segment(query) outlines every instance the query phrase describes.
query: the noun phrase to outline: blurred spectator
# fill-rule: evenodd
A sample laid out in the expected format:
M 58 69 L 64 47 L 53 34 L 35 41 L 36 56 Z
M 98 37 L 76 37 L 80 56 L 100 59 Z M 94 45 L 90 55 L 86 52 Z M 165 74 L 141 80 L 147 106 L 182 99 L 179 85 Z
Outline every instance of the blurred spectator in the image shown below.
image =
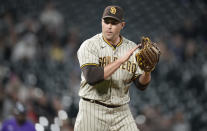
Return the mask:
M 143 114 L 146 118 L 146 122 L 144 126 L 143 125 L 143 130 L 146 131 L 170 131 L 171 122 L 170 118 L 165 117 L 167 116 L 162 115 L 158 108 L 151 106 L 147 107 L 145 107 L 143 111 Z
M 184 61 L 193 60 L 194 60 L 197 54 L 197 49 L 198 51 L 197 47 L 197 43 L 192 39 L 189 39 L 186 44 L 186 46 L 184 52 Z
M 188 124 L 186 120 L 184 120 L 184 117 L 182 112 L 181 112 L 176 112 L 174 118 L 173 119 L 173 123 L 174 123 L 172 127 L 172 131 L 191 131 L 189 123 Z
M 50 53 L 50 57 L 52 61 L 59 63 L 62 63 L 64 60 L 64 51 L 59 41 L 58 40 L 54 40 L 53 42 L 49 53 Z
M 184 39 L 196 38 L 197 34 L 196 28 L 194 24 L 193 23 L 192 19 L 188 18 L 186 18 L 183 23 L 184 23 L 183 26 L 178 29 L 178 33 L 181 34 Z
M 19 88 L 20 90 L 21 86 L 23 86 L 20 79 L 19 78 L 16 74 L 11 74 L 10 78 L 6 86 L 5 93 L 4 101 L 3 106 L 3 118 L 5 119 L 11 116 L 14 108 L 15 106 L 15 104 L 18 100 L 19 99 L 18 96 Z
M 207 19 L 207 11 L 206 7 L 201 10 L 201 14 L 198 20 L 196 25 L 198 32 L 205 41 L 207 41 L 207 25 L 206 27 Z
M 64 49 L 65 55 L 65 61 L 66 61 L 70 62 L 72 57 L 75 57 L 73 56 L 77 54 L 76 53 L 81 43 L 80 40 L 79 34 L 79 30 L 76 28 L 72 28 L 74 29 L 71 29 L 67 35 L 66 42 Z
M 50 97 L 45 93 L 43 94 L 36 99 L 35 98 L 33 105 L 34 103 L 33 107 L 35 111 L 35 115 L 36 113 L 38 117 L 42 116 L 46 116 L 51 124 L 54 118 L 57 114 L 57 113 L 54 108 L 53 105 L 52 101 L 52 97 L 48 98 Z
M 28 120 L 27 119 L 26 113 L 26 109 L 24 105 L 22 103 L 18 102 L 17 102 L 14 109 L 14 117 L 4 121 L 2 126 L 1 131 L 35 131 L 35 128 L 33 123 Z
M 10 59 L 13 45 L 15 44 L 13 43 L 16 43 L 17 38 L 15 30 L 15 27 L 13 15 L 10 11 L 8 11 L 1 17 L 0 18 L 0 60 L 4 60 L 8 62 Z
M 69 120 L 65 120 L 64 119 L 63 124 L 61 128 L 61 131 L 74 131 L 73 126 L 73 122 L 72 124 Z
M 26 33 L 26 34 L 22 36 L 22 37 L 16 44 L 13 50 L 14 50 L 12 56 L 13 61 L 16 61 L 14 62 L 21 60 L 31 60 L 35 59 L 36 53 L 37 40 L 36 36 L 32 33 Z
M 2 82 L 0 80 L 0 122 L 2 120 L 3 116 L 3 110 L 4 96 L 4 91 Z
M 28 119 L 32 121 L 33 123 L 37 123 L 38 121 L 38 117 L 37 110 L 36 112 L 33 104 L 33 100 L 31 98 L 29 99 L 28 99 L 26 103 L 27 109 L 27 115 Z
M 47 27 L 47 28 L 50 33 L 54 33 L 55 35 L 60 36 L 62 34 L 63 30 L 63 25 L 64 21 L 63 16 L 55 7 L 54 2 L 53 4 L 50 0 L 50 2 L 48 2 L 40 16 L 40 20 L 43 25 Z
M 160 57 L 160 62 L 171 63 L 175 62 L 175 57 L 172 51 L 170 50 L 169 49 L 166 43 L 163 42 L 165 41 L 160 41 L 159 43 L 159 47 L 162 53 L 162 55 Z
M 183 59 L 183 53 L 185 45 L 184 44 L 184 38 L 179 33 L 175 33 L 171 38 L 171 40 L 169 44 L 169 47 L 171 51 L 172 51 L 176 58 L 176 60 L 180 61 L 180 63 Z

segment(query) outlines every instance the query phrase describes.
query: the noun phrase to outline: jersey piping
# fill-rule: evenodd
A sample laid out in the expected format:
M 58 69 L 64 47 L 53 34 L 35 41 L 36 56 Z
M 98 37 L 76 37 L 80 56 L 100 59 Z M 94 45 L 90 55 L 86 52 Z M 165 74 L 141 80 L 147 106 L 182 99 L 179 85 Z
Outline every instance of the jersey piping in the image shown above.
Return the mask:
M 108 41 L 102 36 L 104 41 L 110 46 L 114 49 L 113 50 L 117 49 L 115 48 L 121 45 L 123 41 L 123 39 L 121 35 L 120 38 L 120 42 L 114 47 L 115 46 L 111 45 L 112 44 Z
M 87 63 L 83 65 L 79 68 L 82 68 L 88 65 L 93 65 L 97 66 L 99 64 L 93 63 Z

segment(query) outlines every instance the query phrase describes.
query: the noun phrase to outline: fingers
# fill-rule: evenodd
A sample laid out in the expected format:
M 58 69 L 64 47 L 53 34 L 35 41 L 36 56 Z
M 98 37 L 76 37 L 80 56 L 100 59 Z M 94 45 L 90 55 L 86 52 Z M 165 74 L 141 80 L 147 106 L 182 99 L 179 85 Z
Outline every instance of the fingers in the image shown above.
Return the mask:
M 135 46 L 137 47 L 132 48 L 130 52 L 133 53 L 138 47 L 139 49 L 139 45 Z
M 137 47 L 132 48 L 128 53 L 128 54 L 130 57 L 133 53 L 139 46 L 135 46 Z
M 122 57 L 121 58 L 122 63 L 128 60 L 133 53 L 138 47 L 137 45 L 136 47 L 135 47 L 130 50 Z
M 143 48 L 141 42 L 139 45 L 138 43 L 138 48 L 141 49 Z

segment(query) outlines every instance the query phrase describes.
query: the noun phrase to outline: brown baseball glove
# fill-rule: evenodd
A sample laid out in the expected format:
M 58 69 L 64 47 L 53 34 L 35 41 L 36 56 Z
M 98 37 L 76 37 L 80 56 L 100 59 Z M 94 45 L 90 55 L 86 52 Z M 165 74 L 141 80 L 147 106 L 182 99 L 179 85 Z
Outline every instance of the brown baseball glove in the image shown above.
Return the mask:
M 156 65 L 159 61 L 160 54 L 161 54 L 160 50 L 157 45 L 156 43 L 151 42 L 151 40 L 147 37 L 142 37 L 141 44 L 141 50 L 137 53 L 135 57 L 136 57 L 136 61 L 137 61 L 140 68 L 142 70 L 146 72 L 150 72 L 154 70 Z

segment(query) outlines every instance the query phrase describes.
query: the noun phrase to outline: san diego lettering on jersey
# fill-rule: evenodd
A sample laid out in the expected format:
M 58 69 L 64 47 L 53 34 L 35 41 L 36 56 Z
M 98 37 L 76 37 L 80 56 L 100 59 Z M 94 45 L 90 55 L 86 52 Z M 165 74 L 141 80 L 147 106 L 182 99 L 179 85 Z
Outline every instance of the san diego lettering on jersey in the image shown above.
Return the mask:
M 135 73 L 136 72 L 136 68 L 137 68 L 135 63 L 131 62 L 132 61 L 128 61 L 124 63 L 120 66 L 120 69 L 126 70 L 131 73 Z M 99 57 L 99 66 L 104 67 L 114 61 L 118 59 L 117 57 L 106 56 L 104 57 Z

